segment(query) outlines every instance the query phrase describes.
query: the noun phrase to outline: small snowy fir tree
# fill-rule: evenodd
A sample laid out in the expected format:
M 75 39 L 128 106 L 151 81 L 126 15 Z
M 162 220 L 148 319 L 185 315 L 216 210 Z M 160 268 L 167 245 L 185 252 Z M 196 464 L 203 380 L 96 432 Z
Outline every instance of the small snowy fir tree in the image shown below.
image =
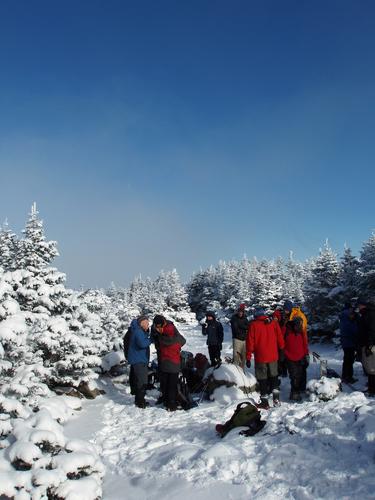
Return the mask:
M 19 251 L 17 257 L 17 268 L 28 270 L 35 274 L 37 274 L 54 260 L 58 256 L 57 245 L 55 241 L 47 241 L 44 234 L 43 221 L 39 219 L 36 204 L 35 202 L 32 206 L 26 226 L 23 231 L 24 237 L 20 242 L 19 247 Z
M 8 222 L 6 219 L 0 232 L 0 267 L 2 267 L 4 271 L 8 271 L 16 269 L 16 260 L 18 241 L 17 236 L 9 228 Z
M 308 310 L 311 329 L 323 333 L 333 333 L 338 323 L 338 315 L 340 308 L 339 302 L 337 296 L 339 281 L 339 273 L 340 267 L 336 255 L 330 247 L 327 240 L 323 249 L 320 250 L 320 254 L 312 261 L 311 276 L 305 285 L 306 305 Z
M 180 277 L 175 268 L 171 271 L 166 273 L 167 292 L 166 297 L 166 306 L 174 311 L 180 311 L 188 309 L 187 294 L 185 287 L 181 283 Z

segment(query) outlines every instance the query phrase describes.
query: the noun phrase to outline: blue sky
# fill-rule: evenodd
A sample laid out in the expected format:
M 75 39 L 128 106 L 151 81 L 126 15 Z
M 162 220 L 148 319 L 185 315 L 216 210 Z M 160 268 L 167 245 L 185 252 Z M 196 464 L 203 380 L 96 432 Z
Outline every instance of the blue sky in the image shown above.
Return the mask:
M 240 258 L 244 255 L 271 258 L 293 251 L 300 260 L 316 254 L 327 236 L 335 250 L 341 251 L 346 241 L 356 252 L 374 228 L 375 84 L 375 3 L 368 1 L 217 1 L 193 0 L 188 2 L 164 1 L 4 1 L 0 3 L 0 165 L 1 180 L 0 217 L 8 217 L 11 227 L 19 233 L 33 200 L 37 201 L 49 238 L 58 240 L 61 255 L 58 264 L 72 286 L 106 286 L 112 281 L 122 285 L 138 274 L 154 276 L 159 270 L 176 267 L 185 279 L 192 271 L 224 259 Z

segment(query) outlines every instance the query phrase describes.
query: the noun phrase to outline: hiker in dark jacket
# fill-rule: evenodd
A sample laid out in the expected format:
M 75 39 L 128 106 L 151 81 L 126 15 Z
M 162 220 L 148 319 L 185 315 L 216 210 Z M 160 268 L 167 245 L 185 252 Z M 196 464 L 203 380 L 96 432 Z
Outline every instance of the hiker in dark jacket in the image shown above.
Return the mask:
M 349 303 L 345 304 L 344 308 L 339 317 L 340 323 L 340 338 L 341 346 L 344 352 L 342 371 L 342 380 L 347 383 L 353 383 L 357 381 L 357 379 L 353 378 L 353 367 L 358 347 L 358 323 L 359 319 L 352 305 Z
M 178 375 L 181 369 L 181 348 L 186 342 L 185 338 L 181 335 L 175 326 L 171 321 L 167 321 L 162 315 L 156 315 L 153 322 L 155 329 L 158 333 L 159 355 L 160 365 L 159 369 L 161 393 L 164 404 L 167 410 L 172 411 L 177 410 L 177 395 Z
M 286 327 L 287 320 L 283 310 L 281 309 L 275 309 L 272 315 L 273 321 L 277 322 L 280 328 L 283 338 L 285 337 Z M 278 368 L 278 372 L 279 376 L 284 377 L 288 377 L 287 364 L 283 350 L 280 350 L 279 353 Z
M 202 334 L 207 336 L 207 343 L 211 366 L 218 366 L 221 362 L 221 353 L 224 334 L 222 324 L 216 320 L 215 313 L 211 312 L 206 312 L 206 322 L 202 326 Z
M 290 399 L 293 401 L 301 401 L 301 393 L 306 390 L 307 368 L 309 364 L 309 352 L 306 337 L 303 333 L 303 326 L 302 319 L 296 316 L 292 321 L 288 321 L 286 325 L 284 338 L 285 344 L 284 354 L 290 378 L 291 388 Z
M 234 364 L 244 369 L 246 361 L 246 340 L 249 321 L 248 320 L 245 313 L 245 304 L 241 304 L 238 310 L 232 317 L 230 322 L 231 324 L 233 343 L 233 360 Z
M 145 316 L 141 316 L 137 319 L 134 319 L 131 323 L 131 336 L 129 344 L 128 361 L 131 366 L 131 378 L 130 376 L 131 391 L 135 396 L 135 405 L 141 408 L 145 408 L 150 405 L 145 400 L 146 389 L 148 381 L 148 366 L 150 355 L 150 348 L 151 340 L 148 334 L 149 328 L 149 319 Z
M 363 367 L 368 377 L 368 396 L 375 396 L 375 306 L 362 299 L 359 299 L 358 304 L 360 313 L 359 326 L 359 344 L 361 347 L 361 355 Z

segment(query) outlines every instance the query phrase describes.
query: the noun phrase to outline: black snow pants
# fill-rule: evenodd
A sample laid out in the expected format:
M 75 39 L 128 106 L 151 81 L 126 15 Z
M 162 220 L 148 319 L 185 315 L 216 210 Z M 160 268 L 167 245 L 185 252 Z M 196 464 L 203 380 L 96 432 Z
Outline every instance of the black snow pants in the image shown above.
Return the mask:
M 215 366 L 219 364 L 221 361 L 221 345 L 210 345 L 209 344 L 208 349 L 210 360 L 211 366 Z
M 306 390 L 306 385 L 307 373 L 306 375 L 307 366 L 304 359 L 297 361 L 287 360 L 287 366 L 289 374 L 291 386 L 291 393 L 298 393 Z
M 168 408 L 175 407 L 177 404 L 177 391 L 178 377 L 178 373 L 169 373 L 161 371 L 160 374 L 160 389 L 162 394 L 164 405 Z

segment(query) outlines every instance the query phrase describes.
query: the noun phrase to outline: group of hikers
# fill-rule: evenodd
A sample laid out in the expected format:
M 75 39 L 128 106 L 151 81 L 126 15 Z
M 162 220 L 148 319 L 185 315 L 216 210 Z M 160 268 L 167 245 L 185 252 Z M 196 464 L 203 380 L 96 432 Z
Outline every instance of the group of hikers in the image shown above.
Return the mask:
M 306 372 L 309 361 L 309 355 L 307 335 L 307 321 L 306 317 L 299 307 L 295 306 L 290 300 L 286 300 L 282 308 L 278 308 L 269 316 L 263 308 L 256 308 L 253 314 L 253 320 L 249 321 L 246 314 L 245 304 L 241 304 L 230 320 L 232 332 L 233 344 L 233 363 L 244 370 L 246 365 L 250 369 L 252 356 L 255 360 L 255 374 L 259 387 L 261 402 L 261 406 L 268 407 L 269 394 L 272 394 L 273 404 L 277 406 L 280 402 L 280 381 L 279 376 L 285 376 L 289 373 L 291 385 L 290 399 L 296 401 L 301 400 L 301 394 L 306 388 Z M 206 322 L 202 325 L 202 333 L 207 336 L 207 343 L 211 364 L 216 365 L 221 362 L 221 353 L 223 338 L 223 328 L 213 312 L 206 312 Z
M 293 401 L 301 401 L 306 389 L 307 371 L 310 359 L 307 330 L 307 318 L 300 308 L 286 299 L 282 307 L 277 307 L 270 315 L 262 308 L 256 308 L 250 321 L 247 317 L 245 304 L 241 304 L 230 320 L 233 342 L 233 363 L 241 369 L 250 368 L 253 356 L 255 363 L 255 374 L 258 384 L 261 398 L 260 407 L 268 407 L 271 394 L 274 406 L 280 404 L 280 377 L 289 376 L 291 389 L 289 398 Z M 157 355 L 157 367 L 161 394 L 157 402 L 163 404 L 169 412 L 177 409 L 178 382 L 181 369 L 181 349 L 187 342 L 173 323 L 161 315 L 156 315 L 151 325 L 148 316 L 141 316 L 133 320 L 124 339 L 125 356 L 131 366 L 129 380 L 131 392 L 135 397 L 135 405 L 142 409 L 150 405 L 145 399 L 149 371 L 150 345 L 155 344 Z M 340 335 L 344 356 L 342 368 L 342 381 L 348 383 L 354 383 L 353 372 L 353 364 L 356 359 L 361 361 L 365 372 L 368 377 L 368 395 L 375 396 L 375 306 L 359 298 L 355 304 L 346 304 L 340 316 Z M 208 311 L 202 324 L 202 334 L 207 337 L 207 345 L 211 366 L 216 367 L 221 364 L 221 354 L 224 335 L 223 326 L 212 311 Z

